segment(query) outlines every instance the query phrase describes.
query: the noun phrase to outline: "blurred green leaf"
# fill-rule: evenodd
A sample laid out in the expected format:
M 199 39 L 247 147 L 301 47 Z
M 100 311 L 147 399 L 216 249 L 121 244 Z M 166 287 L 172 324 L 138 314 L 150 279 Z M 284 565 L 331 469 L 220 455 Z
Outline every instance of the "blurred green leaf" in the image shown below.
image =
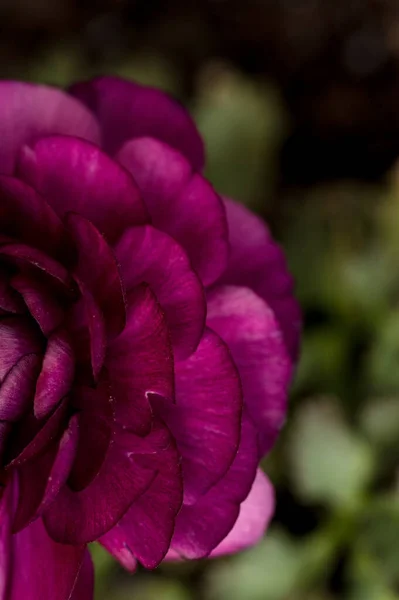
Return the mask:
M 361 556 L 367 555 L 373 563 L 375 571 L 378 571 L 383 581 L 386 585 L 395 585 L 399 586 L 399 495 L 396 493 L 381 499 L 375 499 L 361 515 L 358 535 L 355 541 L 357 550 Z
M 95 571 L 95 585 L 96 597 L 102 600 L 102 596 L 100 594 L 104 589 L 108 589 L 108 585 L 113 573 L 118 569 L 118 564 L 112 556 L 98 543 L 94 543 L 90 545 L 90 551 L 93 561 Z
M 347 369 L 349 347 L 350 339 L 345 330 L 330 326 L 319 327 L 314 331 L 308 333 L 304 337 L 302 344 L 300 360 L 297 371 L 294 383 L 294 390 L 297 391 L 304 389 L 322 389 L 327 392 L 333 393 L 337 393 L 341 392 L 342 383 L 345 382 Z
M 370 391 L 374 393 L 391 393 L 395 394 L 399 388 L 399 311 L 395 310 L 386 316 L 384 323 L 380 327 L 373 345 L 364 365 L 365 376 L 367 379 Z
M 138 53 L 124 58 L 123 62 L 113 65 L 111 70 L 112 74 L 129 79 L 133 80 L 142 84 L 156 87 L 174 95 L 180 95 L 181 89 L 181 83 L 177 72 L 172 63 L 160 55 L 156 54 L 141 54 Z
M 264 208 L 264 197 L 274 189 L 276 178 L 277 153 L 282 139 L 286 118 L 278 94 L 274 88 L 256 83 L 233 70 L 228 65 L 215 63 L 208 66 L 204 72 L 199 85 L 201 94 L 197 102 L 195 113 L 197 123 L 206 143 L 208 161 L 206 174 L 219 193 L 229 196 L 256 207 L 261 201 Z
M 359 547 L 358 550 L 354 555 L 350 564 L 349 579 L 349 593 L 348 600 L 399 600 L 399 595 L 385 582 L 378 564 L 376 563 L 375 558 Z
M 206 591 L 208 600 L 282 600 L 294 591 L 300 578 L 302 563 L 302 556 L 300 546 L 279 530 L 271 530 L 265 539 L 256 547 L 225 562 L 221 560 L 215 563 L 208 574 Z
M 338 407 L 337 402 L 330 398 L 319 398 L 300 406 L 293 422 L 290 438 L 288 442 L 288 456 L 292 480 L 298 493 L 307 502 L 320 502 L 333 506 L 351 506 L 361 498 L 371 480 L 374 462 L 371 447 L 357 434 L 348 427 Z
M 361 427 L 369 439 L 383 448 L 397 445 L 399 438 L 399 397 L 373 397 L 363 404 L 359 419 Z
M 184 586 L 176 580 L 157 578 L 154 577 L 137 581 L 132 580 L 131 584 L 122 585 L 113 592 L 112 597 L 107 596 L 107 600 L 190 600 L 191 596 Z

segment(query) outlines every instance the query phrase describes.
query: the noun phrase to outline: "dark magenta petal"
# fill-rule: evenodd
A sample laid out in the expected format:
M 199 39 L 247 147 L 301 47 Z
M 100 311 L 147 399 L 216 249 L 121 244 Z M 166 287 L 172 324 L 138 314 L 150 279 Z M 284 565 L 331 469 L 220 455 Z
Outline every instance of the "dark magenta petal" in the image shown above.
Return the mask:
M 165 314 L 171 336 L 175 357 L 180 358 L 185 358 L 193 352 L 199 343 L 205 322 L 206 305 L 202 284 L 192 269 L 188 258 L 184 251 L 171 237 L 149 225 L 142 227 L 129 228 L 122 236 L 115 248 L 115 252 L 120 268 L 123 281 L 127 290 L 143 282 L 149 284 L 154 292 Z
M 3 460 L 3 456 L 5 451 L 8 439 L 13 427 L 12 423 L 5 421 L 0 421 L 0 459 Z
M 30 186 L 15 178 L 0 175 L 0 223 L 1 231 L 19 241 L 53 255 L 58 255 L 65 251 L 66 239 L 66 233 L 60 219 L 46 201 Z
M 51 413 L 64 396 L 66 396 L 69 391 L 73 381 L 74 371 L 74 359 L 72 347 L 68 335 L 65 330 L 59 330 L 50 336 L 48 340 L 46 351 L 44 355 L 42 368 L 37 381 L 35 398 L 34 399 L 34 412 L 36 417 L 40 419 Z
M 79 431 L 78 418 L 76 414 L 70 419 L 68 427 L 62 436 L 58 446 L 53 444 L 46 453 L 41 455 L 19 467 L 18 471 L 19 493 L 18 504 L 13 525 L 13 532 L 18 532 L 43 513 L 52 503 L 67 480 L 71 471 L 72 465 L 76 455 Z
M 12 578 L 13 554 L 12 541 L 12 523 L 15 500 L 16 487 L 11 480 L 3 491 L 0 501 L 0 554 L 2 558 L 0 564 L 0 600 L 8 600 L 8 593 Z
M 112 433 L 110 425 L 106 420 L 97 414 L 90 411 L 82 411 L 79 415 L 79 441 L 76 458 L 68 482 L 69 487 L 75 491 L 80 491 L 89 485 L 97 475 L 101 468 L 105 460 L 111 439 Z
M 292 362 L 285 344 L 280 326 L 273 312 L 259 296 L 249 289 L 225 286 L 216 288 L 208 294 L 208 325 L 217 332 L 228 345 L 240 374 L 244 395 L 244 403 L 248 408 L 250 414 L 259 431 L 260 449 L 263 455 L 271 448 L 285 420 L 289 388 L 292 370 Z
M 108 371 L 112 395 L 115 400 L 115 413 L 117 421 L 138 434 L 148 433 L 152 418 L 152 413 L 148 398 L 149 394 L 158 394 L 172 401 L 174 397 L 174 376 L 173 355 L 165 317 L 151 290 L 144 284 L 128 294 L 128 311 L 127 322 L 124 332 L 110 344 L 105 365 Z
M 197 350 L 188 360 L 176 363 L 175 369 L 176 385 L 176 404 L 161 403 L 154 397 L 154 404 L 171 430 L 181 452 L 184 481 L 185 503 L 193 503 L 223 476 L 230 466 L 236 454 L 239 443 L 242 406 L 242 393 L 238 373 L 233 363 L 228 349 L 218 335 L 207 329 Z
M 227 268 L 219 283 L 249 287 L 265 300 L 275 313 L 283 333 L 286 344 L 293 359 L 297 359 L 299 346 L 302 320 L 300 307 L 293 295 L 293 280 L 288 270 L 285 258 L 281 249 L 273 239 L 265 223 L 258 217 L 241 204 L 225 199 L 229 228 L 231 251 Z
M 127 226 L 145 224 L 149 219 L 137 187 L 131 175 L 94 145 L 77 138 L 56 136 L 40 140 L 31 147 L 25 147 L 21 153 L 18 168 L 19 176 L 42 194 L 58 215 L 63 218 L 67 213 L 72 211 L 91 221 L 110 242 L 116 240 Z
M 172 148 L 155 139 L 145 138 L 131 141 L 124 146 L 118 155 L 119 161 L 132 173 L 140 188 L 154 226 L 166 232 L 179 242 L 187 252 L 193 266 L 206 286 L 212 283 L 222 274 L 227 264 L 228 254 L 228 231 L 225 210 L 223 203 L 210 184 L 200 175 L 192 172 L 190 165 L 184 157 Z
M 29 354 L 20 359 L 10 370 L 3 380 L 0 389 L 0 420 L 11 421 L 17 421 L 21 418 L 31 405 L 35 392 L 36 381 L 40 371 L 42 360 L 40 356 L 33 354 Z
M 10 284 L 10 276 L 5 270 L 0 267 L 0 310 L 6 313 L 17 314 L 22 314 L 26 313 L 26 307 L 23 300 L 20 296 Z
M 100 132 L 95 118 L 85 106 L 58 89 L 45 86 L 13 81 L 1 81 L 0 86 L 0 113 L 2 117 L 0 131 L 1 144 L 0 151 L 0 172 L 7 174 L 12 174 L 14 170 L 18 152 L 23 144 L 30 144 L 41 137 L 54 134 L 74 135 L 98 143 L 100 139 Z
M 199 498 L 195 504 L 189 505 L 184 504 L 176 520 L 175 532 L 172 540 L 171 549 L 183 557 L 192 559 L 205 557 L 220 544 L 233 527 L 239 515 L 241 502 L 247 497 L 255 478 L 258 459 L 258 451 L 256 437 L 256 431 L 249 419 L 245 417 L 243 420 L 240 446 L 237 454 L 230 468 L 222 479 L 204 495 Z
M 55 458 L 50 471 L 49 477 L 47 478 L 45 490 L 38 510 L 38 514 L 43 514 L 56 498 L 60 490 L 67 480 L 70 474 L 74 460 L 77 455 L 80 431 L 80 423 L 78 415 L 74 415 L 70 420 L 67 428 L 60 440 Z M 25 464 L 26 468 L 29 469 L 29 464 Z M 35 483 L 31 481 L 31 487 Z
M 90 367 L 95 381 L 98 379 L 104 362 L 107 344 L 107 340 L 106 329 L 103 314 L 101 310 L 90 291 L 86 287 L 83 282 L 77 281 L 81 294 L 78 302 L 73 306 L 68 315 L 67 327 L 71 334 L 76 361 L 85 364 L 90 363 Z
M 80 215 L 69 212 L 65 219 L 66 225 L 76 243 L 78 254 L 78 261 L 73 272 L 91 293 L 103 313 L 108 331 L 110 335 L 116 335 L 123 329 L 126 316 L 124 294 L 117 264 L 114 256 L 108 244 L 92 223 Z
M 53 441 L 59 437 L 64 423 L 68 404 L 65 398 L 52 414 L 44 421 L 38 421 L 33 415 L 29 415 L 26 419 L 13 428 L 13 437 L 8 449 L 9 453 L 8 460 L 7 469 L 18 467 L 28 461 L 42 453 L 49 445 Z
M 0 576 L 0 598 L 6 600 L 20 600 L 24 598 L 31 600 L 43 600 L 47 598 L 54 600 L 69 600 L 78 578 L 79 573 L 85 557 L 85 547 L 81 545 L 69 546 L 55 543 L 48 535 L 41 519 L 37 520 L 17 534 L 11 534 L 11 525 L 14 507 L 17 500 L 16 486 L 12 486 L 10 481 L 3 496 L 1 503 L 0 545 L 2 558 Z M 87 600 L 91 599 L 91 590 L 87 587 Z
M 107 152 L 114 154 L 128 139 L 146 136 L 151 136 L 167 143 L 181 152 L 188 158 L 195 168 L 201 170 L 204 163 L 204 150 L 202 141 L 192 119 L 186 110 L 177 102 L 169 96 L 160 91 L 114 77 L 101 77 L 88 82 L 77 83 L 70 89 L 71 93 L 87 105 L 98 118 L 101 128 L 103 144 Z
M 218 556 L 236 553 L 256 544 L 261 540 L 266 530 L 274 512 L 274 491 L 272 486 L 265 474 L 259 468 L 256 477 L 250 492 L 246 499 L 241 503 L 239 516 L 233 528 L 224 540 L 212 551 L 211 556 Z
M 90 552 L 86 549 L 84 558 L 72 595 L 69 600 L 92 600 L 94 592 L 94 566 L 91 557 Z
M 66 484 L 59 493 L 56 500 L 45 513 L 43 518 L 47 529 L 52 538 L 60 543 L 71 544 L 87 543 L 97 539 L 111 529 L 124 515 L 132 503 L 148 489 L 157 474 L 155 470 L 147 468 L 141 464 L 134 454 L 135 448 L 140 439 L 132 433 L 116 431 L 109 446 L 108 451 L 100 471 L 89 485 L 81 491 L 74 492 Z M 126 447 L 126 438 L 130 439 L 130 452 Z M 123 434 L 123 446 L 119 442 L 119 438 Z
M 28 354 L 37 354 L 42 352 L 42 340 L 40 340 L 40 333 L 33 323 L 26 317 L 13 316 L 0 318 L 0 380 L 3 380 L 12 367 L 24 356 Z
M 48 255 L 37 249 L 23 244 L 6 244 L 0 246 L 0 255 L 7 258 L 12 264 L 16 264 L 29 265 L 34 268 L 38 269 L 60 284 L 68 290 L 71 290 L 72 284 L 68 271 L 57 261 Z
M 12 287 L 21 295 L 31 315 L 37 322 L 43 333 L 48 336 L 60 325 L 64 318 L 64 311 L 51 287 L 42 282 L 36 277 L 30 276 L 27 274 L 18 274 L 12 278 L 11 283 Z
M 99 540 L 117 559 L 121 559 L 122 564 L 127 563 L 130 570 L 134 565 L 134 556 L 147 568 L 155 568 L 165 556 L 169 547 L 174 529 L 175 519 L 182 503 L 183 485 L 181 474 L 179 455 L 172 437 L 165 426 L 161 423 L 156 423 L 150 435 L 148 454 L 141 454 L 141 464 L 149 468 L 157 469 L 158 474 L 148 490 L 137 500 L 133 504 L 125 515 L 112 530 Z M 130 555 L 130 560 L 126 553 L 126 549 Z

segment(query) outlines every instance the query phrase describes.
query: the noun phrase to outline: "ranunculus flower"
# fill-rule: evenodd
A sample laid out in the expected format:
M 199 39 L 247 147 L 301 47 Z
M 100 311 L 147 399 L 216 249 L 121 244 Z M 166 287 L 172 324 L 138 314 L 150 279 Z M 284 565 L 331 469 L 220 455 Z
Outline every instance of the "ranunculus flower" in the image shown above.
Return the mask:
M 128 569 L 134 570 L 137 561 L 152 569 L 164 558 L 197 558 L 231 552 L 255 543 L 263 533 L 273 511 L 272 485 L 258 468 L 259 461 L 271 447 L 284 421 L 288 388 L 298 348 L 300 315 L 283 255 L 263 223 L 242 206 L 220 198 L 201 174 L 204 160 L 203 145 L 194 124 L 182 107 L 160 92 L 117 79 L 103 78 L 74 86 L 68 94 L 53 88 L 14 82 L 0 82 L 0 435 L 1 467 L 0 543 L 1 549 L 0 600 L 87 600 L 92 594 L 92 566 L 86 545 L 96 539 Z

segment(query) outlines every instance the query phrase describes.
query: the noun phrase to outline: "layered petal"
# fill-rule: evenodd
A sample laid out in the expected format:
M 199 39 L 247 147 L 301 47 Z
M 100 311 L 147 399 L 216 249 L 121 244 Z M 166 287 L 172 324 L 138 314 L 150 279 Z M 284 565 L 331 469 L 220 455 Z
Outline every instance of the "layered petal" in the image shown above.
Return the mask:
M 283 252 L 273 239 L 265 223 L 258 217 L 241 204 L 225 198 L 231 248 L 228 265 L 219 282 L 223 284 L 243 286 L 253 289 L 258 295 L 264 299 L 274 312 L 280 325 L 288 349 L 293 359 L 297 359 L 299 346 L 302 319 L 299 305 L 293 294 L 294 282 L 289 272 Z
M 66 417 L 68 400 L 64 398 L 51 415 L 46 420 L 40 421 L 35 418 L 33 414 L 29 414 L 17 424 L 13 426 L 13 434 L 7 448 L 6 459 L 6 469 L 16 468 L 42 453 L 54 441 L 60 438 L 63 427 L 66 423 Z
M 96 116 L 101 126 L 103 145 L 107 152 L 115 154 L 128 139 L 146 136 L 150 136 L 165 142 L 185 155 L 196 169 L 202 170 L 204 162 L 204 152 L 203 143 L 191 117 L 181 105 L 169 96 L 159 90 L 147 87 L 115 77 L 100 77 L 91 81 L 79 83 L 72 86 L 70 92 L 89 107 Z
M 145 494 L 135 501 L 125 515 L 111 531 L 101 538 L 101 543 L 125 566 L 130 570 L 134 570 L 136 557 L 146 568 L 155 568 L 165 556 L 169 547 L 173 532 L 176 516 L 181 506 L 183 491 L 183 483 L 181 475 L 179 455 L 170 433 L 162 423 L 158 422 L 154 426 L 151 436 L 152 453 L 142 455 L 141 462 L 149 468 L 156 468 L 158 473 L 155 479 Z
M 11 280 L 11 286 L 19 293 L 28 309 L 30 314 L 37 322 L 44 335 L 48 336 L 60 325 L 65 316 L 62 301 L 46 282 L 42 281 L 38 278 L 26 273 L 22 274 L 21 273 L 14 276 Z
M 1 231 L 9 236 L 14 237 L 19 241 L 56 256 L 64 254 L 66 250 L 68 240 L 61 221 L 54 211 L 40 195 L 28 185 L 16 178 L 0 175 L 0 223 Z
M 42 139 L 30 147 L 22 148 L 18 164 L 18 175 L 41 193 L 59 216 L 63 218 L 69 212 L 74 212 L 91 221 L 110 242 L 116 240 L 127 226 L 145 224 L 148 220 L 148 216 L 136 185 L 130 174 L 97 147 L 81 139 L 70 137 L 55 136 Z
M 201 282 L 193 271 L 186 253 L 171 237 L 150 225 L 142 227 L 129 228 L 125 231 L 115 248 L 115 254 L 117 258 L 125 287 L 128 290 L 145 281 L 154 292 L 165 314 L 176 358 L 185 358 L 193 352 L 199 343 L 204 326 L 206 309 L 204 293 Z
M 10 276 L 4 268 L 0 268 L 0 313 L 23 314 L 26 312 L 26 307 L 22 299 L 19 295 L 13 288 L 10 283 Z
M 66 94 L 60 90 L 46 86 L 12 81 L 1 81 L 0 86 L 0 112 L 2 116 L 0 130 L 0 137 L 2 141 L 0 151 L 0 172 L 6 174 L 13 174 L 17 157 L 20 147 L 24 144 L 31 144 L 41 137 L 53 134 L 74 135 L 98 143 L 100 139 L 100 132 L 97 122 L 92 114 L 82 103 Z
M 208 296 L 208 325 L 217 332 L 227 344 L 240 373 L 244 396 L 244 402 L 258 430 L 261 454 L 266 453 L 272 446 L 284 422 L 287 405 L 287 397 L 292 371 L 292 362 L 285 344 L 281 329 L 273 312 L 260 297 L 248 288 L 221 286 L 210 292 Z
M 89 600 L 93 597 L 94 585 L 94 567 L 93 562 L 91 558 L 90 552 L 86 550 L 80 571 L 71 596 L 69 600 Z
M 73 351 L 68 334 L 65 330 L 59 330 L 49 337 L 41 371 L 36 384 L 36 391 L 34 401 L 34 411 L 37 418 L 43 418 L 53 411 L 62 398 L 66 396 L 72 384 L 75 369 Z
M 65 219 L 66 225 L 76 244 L 78 251 L 78 260 L 73 272 L 76 277 L 90 292 L 103 313 L 106 326 L 110 336 L 114 336 L 121 332 L 124 326 L 126 318 L 124 292 L 116 261 L 110 247 L 103 237 L 90 221 L 75 213 L 68 213 Z
M 87 366 L 90 370 L 96 382 L 99 377 L 104 363 L 107 347 L 107 335 L 106 326 L 103 314 L 93 295 L 82 281 L 77 281 L 81 295 L 78 302 L 73 306 L 68 315 L 67 326 L 71 333 L 75 357 L 76 361 L 82 366 Z
M 49 448 L 45 453 L 22 465 L 18 470 L 19 496 L 13 524 L 13 533 L 20 531 L 36 518 L 41 515 L 54 500 L 62 487 L 68 479 L 77 450 L 79 431 L 79 418 L 75 415 L 70 419 L 68 427 L 62 436 L 59 444 L 51 444 Z
M 0 389 L 0 420 L 15 422 L 22 418 L 29 408 L 33 399 L 35 392 L 36 379 L 40 371 L 41 363 L 41 357 L 34 354 L 28 354 L 21 358 L 10 370 L 3 380 Z
M 259 468 L 256 477 L 250 492 L 248 496 L 241 505 L 239 516 L 233 528 L 227 536 L 211 553 L 212 557 L 235 553 L 254 545 L 260 541 L 267 528 L 274 511 L 274 491 L 272 486 L 266 475 Z
M 155 397 L 153 403 L 172 432 L 182 456 L 182 463 L 184 479 L 185 504 L 193 503 L 213 486 L 227 471 L 236 455 L 240 439 L 240 431 L 242 408 L 242 393 L 238 373 L 233 363 L 228 349 L 218 335 L 207 328 L 196 352 L 187 360 L 175 363 L 176 391 L 176 405 L 164 402 Z
M 140 138 L 127 143 L 118 154 L 118 160 L 132 173 L 140 188 L 154 226 L 166 232 L 179 242 L 186 251 L 194 268 L 198 273 L 206 286 L 212 283 L 223 273 L 227 263 L 229 249 L 227 224 L 224 205 L 209 183 L 200 175 L 192 171 L 191 166 L 184 156 L 169 146 L 156 139 Z
M 40 354 L 42 350 L 42 342 L 40 338 L 40 333 L 33 323 L 31 323 L 27 317 L 13 316 L 8 317 L 4 317 L 0 319 L 0 380 L 4 380 L 4 378 L 13 366 L 24 356 L 30 354 Z
M 123 333 L 110 344 L 106 364 L 112 396 L 115 400 L 115 410 L 116 420 L 122 425 L 139 434 L 147 434 L 151 426 L 152 413 L 149 401 L 149 394 L 158 394 L 171 401 L 174 397 L 174 372 L 173 355 L 165 317 L 151 290 L 145 285 L 136 288 L 128 294 L 128 308 L 127 323 Z
M 47 597 L 56 600 L 69 600 L 76 583 L 85 555 L 85 547 L 80 545 L 72 546 L 57 544 L 48 535 L 40 518 L 17 534 L 11 534 L 11 525 L 14 507 L 17 500 L 17 493 L 16 486 L 10 481 L 1 502 L 0 541 L 2 559 L 0 567 L 0 600 L 20 600 L 25 597 L 31 600 L 42 600 Z M 87 587 L 85 598 L 90 599 L 92 591 Z
M 174 555 L 189 559 L 202 558 L 209 555 L 222 541 L 232 529 L 240 512 L 240 505 L 248 495 L 255 477 L 258 459 L 258 452 L 255 429 L 249 418 L 243 418 L 240 448 L 234 461 L 224 477 L 204 495 L 191 505 L 184 504 L 176 520 L 175 531 L 172 540 L 171 549 Z
M 91 483 L 81 491 L 73 491 L 67 484 L 62 488 L 58 495 L 56 500 L 45 513 L 43 518 L 48 532 L 53 539 L 59 542 L 67 544 L 79 544 L 94 541 L 111 529 L 124 515 L 132 503 L 142 495 L 150 486 L 156 475 L 156 471 L 142 466 L 140 460 L 137 460 L 134 452 L 141 439 L 128 432 L 121 430 L 115 432 L 100 470 Z M 130 452 L 126 448 L 126 437 L 130 439 Z M 123 445 L 119 442 L 123 436 Z

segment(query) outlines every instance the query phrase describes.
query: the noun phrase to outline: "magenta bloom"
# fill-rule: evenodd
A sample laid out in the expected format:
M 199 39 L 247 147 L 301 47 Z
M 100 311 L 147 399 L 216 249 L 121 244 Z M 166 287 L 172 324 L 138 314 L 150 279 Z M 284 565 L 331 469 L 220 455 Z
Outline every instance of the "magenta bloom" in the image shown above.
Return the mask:
M 14 82 L 0 82 L 0 440 L 1 464 L 0 545 L 0 600 L 86 600 L 92 596 L 92 566 L 86 545 L 96 539 L 128 569 L 134 570 L 137 561 L 152 569 L 164 558 L 195 558 L 233 552 L 256 542 L 264 531 L 274 508 L 271 484 L 257 467 L 262 456 L 269 451 L 284 421 L 288 388 L 298 348 L 300 315 L 283 255 L 263 223 L 246 209 L 230 200 L 222 200 L 201 174 L 204 159 L 203 146 L 195 126 L 183 108 L 162 93 L 111 77 L 73 86 L 68 95 L 56 89 Z

